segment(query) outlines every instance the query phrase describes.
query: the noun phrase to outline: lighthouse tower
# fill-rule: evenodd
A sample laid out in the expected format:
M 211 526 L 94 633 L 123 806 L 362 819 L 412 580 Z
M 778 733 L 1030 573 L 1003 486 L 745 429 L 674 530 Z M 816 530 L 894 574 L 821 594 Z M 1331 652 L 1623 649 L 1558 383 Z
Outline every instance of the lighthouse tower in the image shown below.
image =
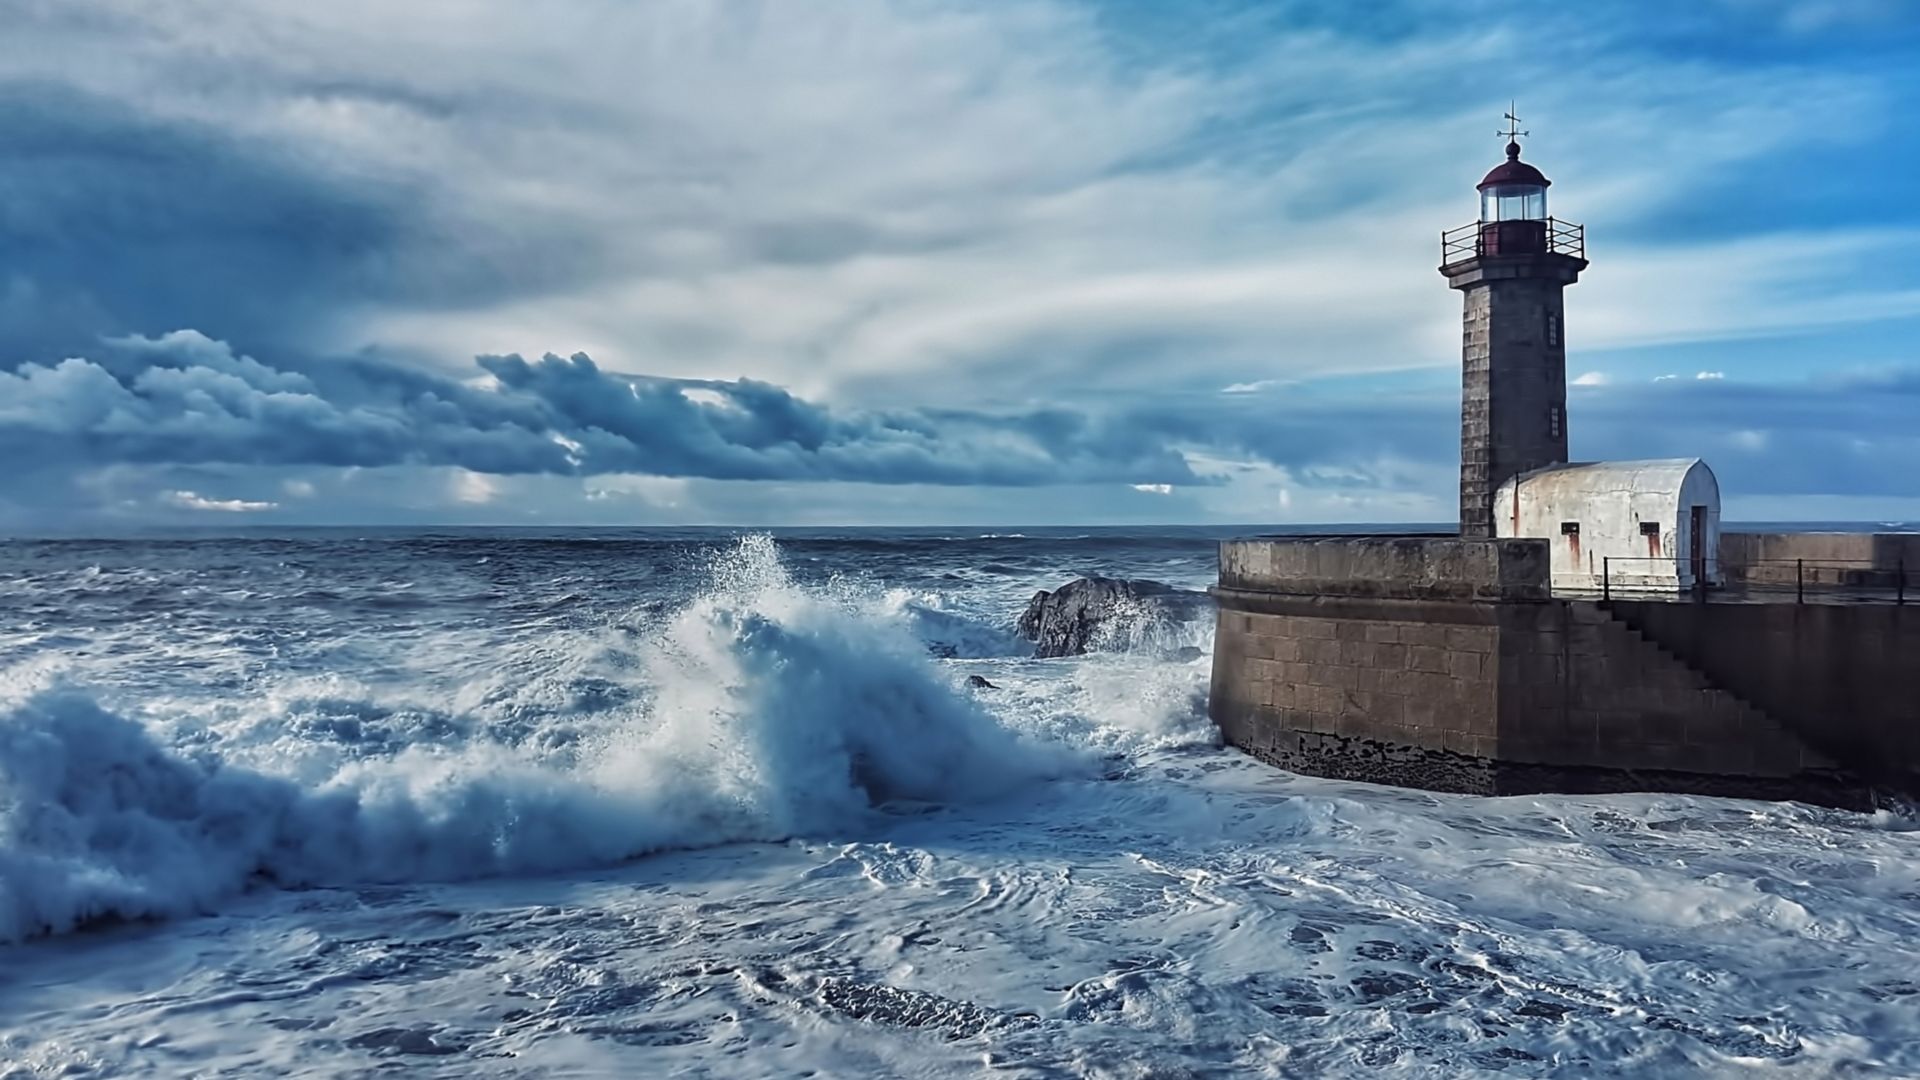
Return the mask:
M 1551 182 L 1535 167 L 1520 160 L 1518 120 L 1510 112 L 1506 159 L 1480 181 L 1480 220 L 1442 234 L 1442 273 L 1464 298 L 1460 521 L 1463 537 L 1495 537 L 1494 501 L 1500 486 L 1521 473 L 1568 461 L 1563 291 L 1586 267 L 1583 227 L 1551 218 L 1547 213 L 1546 190 Z

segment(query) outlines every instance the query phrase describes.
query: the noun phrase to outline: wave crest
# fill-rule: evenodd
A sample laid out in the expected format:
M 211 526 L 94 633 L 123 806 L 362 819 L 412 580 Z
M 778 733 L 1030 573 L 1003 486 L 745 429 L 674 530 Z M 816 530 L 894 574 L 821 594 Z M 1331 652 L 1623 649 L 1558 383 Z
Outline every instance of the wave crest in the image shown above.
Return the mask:
M 414 745 L 390 756 L 348 758 L 318 781 L 295 724 L 267 746 L 248 745 L 241 765 L 211 746 L 175 745 L 160 727 L 120 713 L 37 670 L 0 676 L 0 942 L 65 931 L 102 919 L 164 917 L 206 910 L 220 898 L 259 882 L 295 885 L 446 879 L 592 866 L 660 850 L 833 831 L 856 826 L 876 801 L 990 799 L 1038 779 L 1083 769 L 1085 758 L 1059 745 L 1036 744 L 1004 726 L 935 667 L 912 630 L 830 589 L 804 589 L 787 576 L 771 537 L 748 537 L 716 563 L 708 590 L 657 624 L 637 647 L 636 665 L 649 686 L 559 754 L 543 756 L 478 735 L 463 744 Z

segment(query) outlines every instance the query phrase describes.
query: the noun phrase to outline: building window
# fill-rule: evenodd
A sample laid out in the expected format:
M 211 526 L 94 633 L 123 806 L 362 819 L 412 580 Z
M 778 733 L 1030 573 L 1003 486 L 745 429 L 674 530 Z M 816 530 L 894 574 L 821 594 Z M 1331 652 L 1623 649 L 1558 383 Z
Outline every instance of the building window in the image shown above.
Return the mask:
M 1558 315 L 1550 312 L 1546 317 L 1546 334 L 1547 344 L 1551 347 L 1557 347 L 1560 343 L 1560 320 Z
M 1549 408 L 1549 417 L 1550 437 L 1556 439 L 1561 438 L 1562 428 L 1562 415 L 1561 406 L 1554 405 Z
M 1640 534 L 1644 536 L 1658 536 L 1661 530 L 1659 522 L 1653 521 L 1642 521 L 1639 526 Z
M 1578 521 L 1567 521 L 1561 523 L 1560 530 L 1562 535 L 1569 536 L 1579 536 L 1580 528 Z

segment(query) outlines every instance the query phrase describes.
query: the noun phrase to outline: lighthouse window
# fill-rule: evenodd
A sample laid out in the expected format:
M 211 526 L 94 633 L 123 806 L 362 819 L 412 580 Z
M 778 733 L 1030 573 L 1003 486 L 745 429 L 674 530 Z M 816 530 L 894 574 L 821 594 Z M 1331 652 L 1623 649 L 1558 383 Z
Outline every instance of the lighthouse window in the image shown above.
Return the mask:
M 1482 221 L 1542 220 L 1546 218 L 1545 188 L 1532 184 L 1508 184 L 1488 188 L 1482 191 Z
M 1550 437 L 1559 438 L 1561 434 L 1562 418 L 1561 409 L 1557 404 L 1549 408 L 1550 432 Z
M 1558 346 L 1560 342 L 1560 329 L 1559 318 L 1557 314 L 1549 313 L 1546 317 L 1546 337 L 1548 346 Z

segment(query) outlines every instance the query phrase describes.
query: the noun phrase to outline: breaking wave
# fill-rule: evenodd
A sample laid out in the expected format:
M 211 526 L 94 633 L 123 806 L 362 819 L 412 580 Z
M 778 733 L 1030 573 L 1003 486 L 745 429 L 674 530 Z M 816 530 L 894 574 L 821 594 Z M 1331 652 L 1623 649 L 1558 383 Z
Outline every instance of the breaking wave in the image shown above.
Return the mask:
M 176 916 L 206 910 L 220 898 L 261 883 L 290 886 L 449 879 L 597 866 L 661 850 L 831 832 L 856 827 L 880 803 L 899 800 L 946 802 L 995 798 L 1042 779 L 1091 771 L 1092 754 L 1015 731 L 981 706 L 930 659 L 911 622 L 875 613 L 872 604 L 829 587 L 802 588 L 787 574 L 770 537 L 749 537 L 717 560 L 704 593 L 648 625 L 623 659 L 641 686 L 552 746 L 494 738 L 484 725 L 391 753 L 329 760 L 320 776 L 299 724 L 266 725 L 228 746 L 206 725 L 167 725 L 111 705 L 40 666 L 0 672 L 0 942 L 63 932 L 102 920 Z

